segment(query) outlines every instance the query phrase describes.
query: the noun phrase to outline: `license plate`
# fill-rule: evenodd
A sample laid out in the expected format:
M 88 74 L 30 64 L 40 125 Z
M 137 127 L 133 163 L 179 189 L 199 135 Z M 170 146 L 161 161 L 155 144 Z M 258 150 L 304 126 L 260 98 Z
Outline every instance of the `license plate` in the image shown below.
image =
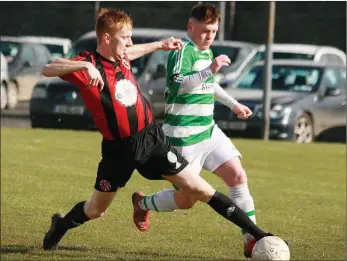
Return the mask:
M 84 113 L 84 108 L 83 106 L 79 106 L 63 105 L 56 105 L 54 109 L 54 113 L 59 114 L 79 115 L 83 115 Z
M 230 130 L 244 130 L 247 128 L 247 124 L 246 122 L 242 122 L 224 121 L 218 121 L 217 124 L 221 129 Z

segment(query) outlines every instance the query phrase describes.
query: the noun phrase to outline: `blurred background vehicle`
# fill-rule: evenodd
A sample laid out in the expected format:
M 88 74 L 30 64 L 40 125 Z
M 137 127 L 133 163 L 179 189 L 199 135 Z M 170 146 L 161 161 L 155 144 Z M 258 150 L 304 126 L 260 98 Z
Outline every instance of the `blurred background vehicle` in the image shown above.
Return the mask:
M 33 88 L 41 77 L 41 71 L 43 66 L 51 60 L 51 55 L 48 49 L 42 44 L 20 41 L 5 41 L 0 36 L 0 50 L 5 56 L 8 63 L 9 78 L 13 84 L 13 87 L 7 89 L 8 102 L 7 107 L 15 107 L 18 101 L 26 101 L 30 100 Z
M 169 52 L 165 51 L 157 51 L 150 56 L 148 64 L 146 67 L 144 72 L 145 78 L 140 78 L 139 81 L 141 87 L 144 93 L 150 102 L 154 115 L 157 119 L 161 119 L 164 117 L 165 103 L 164 93 L 166 88 L 166 69 L 168 56 Z M 228 41 L 215 41 L 211 47 L 215 57 L 221 54 L 227 54 L 233 62 L 232 63 L 231 67 L 237 67 L 258 45 L 246 42 Z M 228 71 L 230 67 L 220 69 L 220 72 L 215 76 L 217 81 L 220 81 Z
M 7 106 L 7 102 L 8 98 L 7 93 L 7 88 L 9 84 L 9 80 L 8 67 L 7 61 L 5 57 L 1 52 L 0 55 L 1 61 L 0 65 L 1 71 L 0 77 L 1 87 L 1 110 L 5 109 Z
M 29 110 L 32 127 L 54 127 L 86 129 L 94 129 L 95 127 L 90 113 L 86 109 L 81 99 L 78 88 L 70 83 L 64 81 L 58 78 L 52 79 L 43 79 L 35 86 L 30 103 Z M 140 44 L 155 41 L 172 36 L 182 38 L 186 33 L 185 31 L 161 29 L 141 28 L 134 28 L 132 39 L 134 44 Z M 78 38 L 73 44 L 67 56 L 68 58 L 72 58 L 84 50 L 91 51 L 96 51 L 97 40 L 95 31 L 91 31 Z M 142 57 L 131 62 L 132 70 L 139 83 L 148 78 L 152 78 L 153 71 L 146 69 L 149 57 L 157 52 Z M 147 99 L 150 98 L 145 95 Z
M 258 46 L 257 44 L 247 42 L 231 41 L 223 40 L 225 41 L 215 41 L 211 47 L 215 58 L 219 55 L 224 54 L 228 56 L 231 60 L 231 65 L 228 67 L 222 67 L 219 71 L 215 76 L 217 83 L 224 83 L 224 77 L 231 72 L 235 71 L 250 54 L 255 51 Z
M 345 141 L 346 135 L 346 69 L 343 65 L 300 60 L 273 60 L 270 123 L 270 138 L 292 140 L 301 143 L 309 143 L 317 139 L 323 139 Z M 215 104 L 214 119 L 220 128 L 230 134 L 241 134 L 247 136 L 260 137 L 262 128 L 263 106 L 263 79 L 264 61 L 257 62 L 243 74 L 233 83 L 224 90 L 231 95 L 241 103 L 246 105 L 253 111 L 253 115 L 247 120 L 241 120 L 227 107 L 217 102 Z
M 43 36 L 26 36 L 20 35 L 22 36 L 15 36 L 17 37 L 9 36 L 1 36 L 2 41 L 17 41 L 26 42 L 37 43 L 45 45 L 50 52 L 52 56 L 52 60 L 54 58 L 61 57 L 65 57 L 71 48 L 72 43 L 70 39 L 66 38 L 53 37 Z
M 333 64 L 335 63 L 342 66 L 346 66 L 346 54 L 342 51 L 337 48 L 329 46 L 310 45 L 302 44 L 296 44 L 276 43 L 272 45 L 273 59 L 296 59 L 309 60 L 319 62 L 328 62 Z M 253 49 L 249 54 L 238 66 L 232 66 L 224 72 L 224 77 L 220 81 L 221 86 L 225 86 L 231 83 L 235 80 L 250 66 L 255 62 L 264 60 L 265 56 L 265 45 L 260 45 L 257 49 Z

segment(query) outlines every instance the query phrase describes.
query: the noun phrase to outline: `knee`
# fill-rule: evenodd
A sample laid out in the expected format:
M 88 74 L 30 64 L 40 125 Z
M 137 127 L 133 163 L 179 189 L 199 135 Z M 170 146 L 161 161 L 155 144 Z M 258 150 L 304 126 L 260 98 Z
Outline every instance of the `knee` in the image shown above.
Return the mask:
M 229 187 L 237 186 L 242 184 L 247 183 L 247 176 L 245 171 L 242 166 L 240 166 L 236 168 L 230 167 L 223 176 L 222 174 L 221 177 L 224 181 Z
M 231 183 L 226 185 L 233 186 L 237 186 L 242 184 L 247 183 L 247 176 L 245 170 L 241 167 L 235 170 L 234 171 L 233 175 L 231 175 L 235 178 L 231 179 Z

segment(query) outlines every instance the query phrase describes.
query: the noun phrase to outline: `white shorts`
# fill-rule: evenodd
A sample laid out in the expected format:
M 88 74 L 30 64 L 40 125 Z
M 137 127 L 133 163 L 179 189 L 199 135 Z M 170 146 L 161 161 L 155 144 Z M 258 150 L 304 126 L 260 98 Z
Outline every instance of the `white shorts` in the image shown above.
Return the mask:
M 195 144 L 188 146 L 174 146 L 187 160 L 194 169 L 194 173 L 200 174 L 202 168 L 207 170 L 213 172 L 220 166 L 224 163 L 236 157 L 242 157 L 241 153 L 237 149 L 232 142 L 220 129 L 217 125 L 215 125 L 212 134 L 211 138 Z

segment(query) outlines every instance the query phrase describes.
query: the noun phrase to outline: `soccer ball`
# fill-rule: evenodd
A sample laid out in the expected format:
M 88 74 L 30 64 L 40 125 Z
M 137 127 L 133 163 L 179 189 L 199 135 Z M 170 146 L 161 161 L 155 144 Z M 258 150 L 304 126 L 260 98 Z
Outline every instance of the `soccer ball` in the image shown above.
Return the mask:
M 287 245 L 281 238 L 274 236 L 267 236 L 257 241 L 253 248 L 251 256 L 253 260 L 290 260 L 290 253 L 289 249 Z

